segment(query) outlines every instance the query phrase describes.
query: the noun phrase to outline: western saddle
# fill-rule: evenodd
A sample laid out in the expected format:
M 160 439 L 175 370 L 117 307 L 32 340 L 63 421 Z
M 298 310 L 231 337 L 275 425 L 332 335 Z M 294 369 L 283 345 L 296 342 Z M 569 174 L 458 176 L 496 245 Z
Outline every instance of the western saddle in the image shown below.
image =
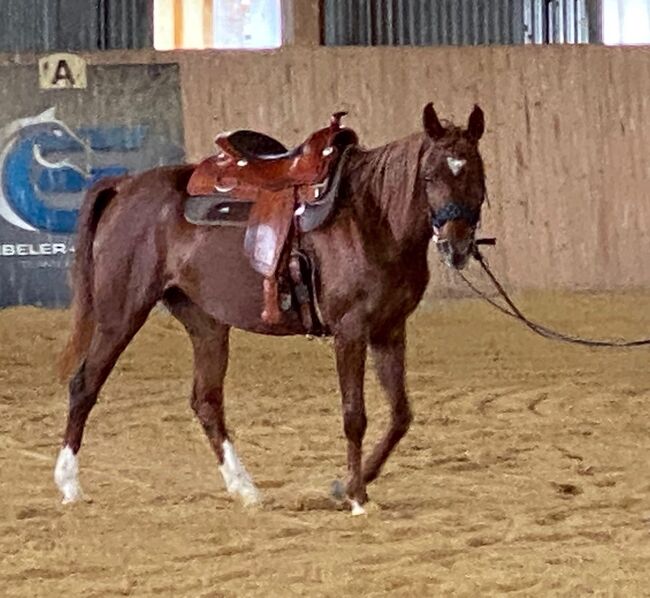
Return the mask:
M 280 264 L 288 262 L 288 272 L 294 288 L 303 325 L 311 331 L 313 322 L 309 302 L 309 291 L 303 282 L 297 245 L 299 233 L 313 230 L 325 222 L 332 210 L 343 166 L 350 147 L 357 145 L 358 137 L 354 130 L 341 126 L 341 119 L 347 112 L 336 112 L 331 116 L 329 125 L 312 133 L 302 144 L 290 149 L 275 139 L 261 132 L 242 130 L 217 135 L 215 142 L 220 151 L 199 163 L 188 182 L 187 189 L 189 195 L 216 201 L 222 212 L 229 212 L 232 206 L 244 202 L 250 204 L 243 247 L 254 269 L 264 276 L 262 320 L 270 324 L 277 323 L 281 316 L 278 295 L 278 275 Z

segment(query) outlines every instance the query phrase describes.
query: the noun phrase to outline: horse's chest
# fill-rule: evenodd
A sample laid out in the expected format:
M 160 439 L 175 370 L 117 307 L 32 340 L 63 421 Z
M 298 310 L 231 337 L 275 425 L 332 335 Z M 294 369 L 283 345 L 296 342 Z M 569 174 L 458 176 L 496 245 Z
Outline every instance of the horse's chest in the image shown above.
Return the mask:
M 368 315 L 376 314 L 380 315 L 381 319 L 408 313 L 414 310 L 424 294 L 428 280 L 428 272 L 425 261 L 422 269 L 418 271 L 403 268 L 396 268 L 393 272 L 385 271 L 378 273 L 375 284 L 369 286 L 368 301 Z
M 318 231 L 310 236 L 310 248 L 316 260 L 320 282 L 320 294 L 324 309 L 330 321 L 338 320 L 346 313 L 355 312 L 370 322 L 378 322 L 406 316 L 416 307 L 424 292 L 429 277 L 426 256 L 426 239 L 417 251 L 409 251 L 408 255 L 400 254 L 400 249 L 377 239 L 369 239 L 359 231 L 357 223 L 350 219 L 341 219 L 336 225 L 322 232 Z
M 366 321 L 379 323 L 396 318 L 401 319 L 415 309 L 425 291 L 429 275 L 425 258 L 417 267 L 413 264 L 389 263 L 373 260 L 353 252 L 342 254 L 325 256 L 319 265 L 322 297 L 325 309 L 336 320 L 346 312 L 353 311 L 363 314 Z

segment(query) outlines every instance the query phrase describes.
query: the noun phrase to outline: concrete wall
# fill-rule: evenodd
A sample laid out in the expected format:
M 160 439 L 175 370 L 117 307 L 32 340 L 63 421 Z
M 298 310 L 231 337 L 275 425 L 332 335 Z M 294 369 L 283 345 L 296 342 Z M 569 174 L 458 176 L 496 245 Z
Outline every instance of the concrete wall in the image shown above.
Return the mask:
M 487 129 L 482 145 L 486 166 L 491 207 L 484 209 L 483 234 L 498 236 L 497 249 L 487 249 L 494 267 L 513 288 L 578 289 L 650 288 L 650 197 L 650 48 L 610 48 L 595 46 L 436 48 L 331 48 L 303 46 L 271 52 L 107 52 L 88 56 L 92 64 L 135 62 L 179 62 L 180 68 L 187 158 L 196 159 L 213 151 L 212 140 L 217 131 L 242 127 L 260 129 L 294 144 L 325 122 L 332 110 L 349 109 L 348 123 L 357 129 L 365 146 L 376 146 L 419 129 L 422 106 L 433 99 L 440 115 L 462 123 L 476 101 L 486 111 Z M 443 268 L 432 260 L 433 289 L 444 292 L 457 287 Z

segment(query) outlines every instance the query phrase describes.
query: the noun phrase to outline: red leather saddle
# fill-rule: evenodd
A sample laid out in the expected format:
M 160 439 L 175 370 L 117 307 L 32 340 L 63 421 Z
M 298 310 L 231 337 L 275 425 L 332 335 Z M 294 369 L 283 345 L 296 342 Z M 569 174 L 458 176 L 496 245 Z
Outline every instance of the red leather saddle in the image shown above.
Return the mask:
M 187 191 L 192 196 L 221 196 L 228 201 L 240 201 L 252 203 L 243 248 L 254 269 L 265 277 L 265 308 L 262 317 L 268 322 L 278 322 L 280 315 L 277 300 L 276 272 L 291 232 L 294 214 L 299 204 L 310 204 L 318 201 L 345 149 L 358 143 L 358 136 L 352 129 L 341 126 L 341 119 L 347 112 L 336 112 L 331 116 L 329 125 L 310 134 L 304 142 L 289 150 L 275 139 L 263 133 L 247 130 L 218 134 L 214 141 L 221 151 L 199 163 L 188 182 Z
M 270 191 L 276 191 L 294 187 L 313 186 L 323 182 L 345 147 L 358 143 L 358 135 L 351 129 L 341 126 L 341 119 L 347 112 L 337 112 L 332 115 L 329 126 L 312 133 L 304 142 L 289 150 L 282 143 L 263 133 L 247 130 L 240 130 L 230 133 L 220 133 L 215 139 L 215 143 L 221 150 L 218 154 L 208 157 L 197 166 L 188 184 L 187 190 L 190 195 L 206 195 L 215 193 L 226 193 L 233 197 L 248 197 L 257 195 L 255 190 L 264 189 Z

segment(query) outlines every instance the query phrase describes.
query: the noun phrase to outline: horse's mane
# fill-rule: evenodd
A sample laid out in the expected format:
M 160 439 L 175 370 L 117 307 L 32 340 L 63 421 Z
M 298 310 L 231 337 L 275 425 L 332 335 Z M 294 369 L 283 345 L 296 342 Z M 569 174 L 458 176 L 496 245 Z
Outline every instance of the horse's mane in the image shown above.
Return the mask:
M 417 236 L 420 232 L 428 234 L 424 228 L 428 226 L 428 218 L 421 218 L 426 214 L 424 206 L 420 205 L 420 190 L 418 179 L 421 157 L 427 142 L 426 133 L 415 133 L 377 148 L 359 151 L 352 161 L 351 168 L 356 179 L 354 192 L 363 203 L 372 202 L 373 206 L 378 209 L 380 218 L 389 224 L 393 238 L 399 242 L 410 236 Z

